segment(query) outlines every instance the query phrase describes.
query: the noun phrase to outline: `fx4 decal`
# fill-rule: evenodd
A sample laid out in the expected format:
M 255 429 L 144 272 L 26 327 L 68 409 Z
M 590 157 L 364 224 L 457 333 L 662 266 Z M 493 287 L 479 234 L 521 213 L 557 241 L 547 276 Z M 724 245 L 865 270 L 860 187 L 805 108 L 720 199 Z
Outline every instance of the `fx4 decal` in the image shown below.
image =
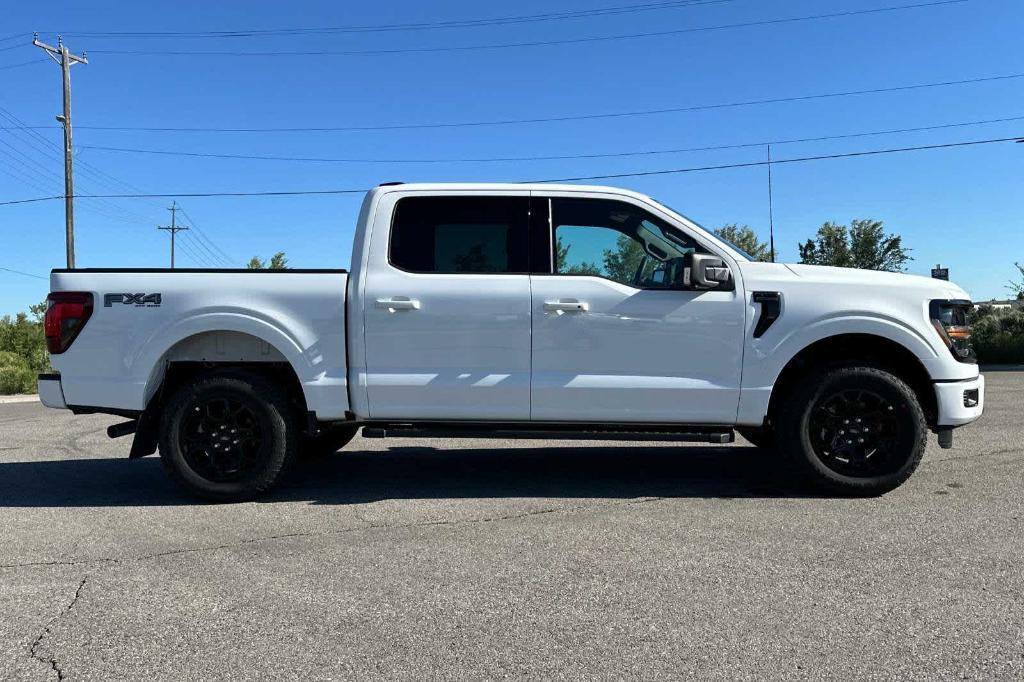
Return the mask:
M 161 305 L 162 297 L 160 293 L 147 294 L 141 293 L 113 293 L 104 295 L 104 307 L 111 307 L 115 304 L 133 305 L 137 307 L 157 307 Z

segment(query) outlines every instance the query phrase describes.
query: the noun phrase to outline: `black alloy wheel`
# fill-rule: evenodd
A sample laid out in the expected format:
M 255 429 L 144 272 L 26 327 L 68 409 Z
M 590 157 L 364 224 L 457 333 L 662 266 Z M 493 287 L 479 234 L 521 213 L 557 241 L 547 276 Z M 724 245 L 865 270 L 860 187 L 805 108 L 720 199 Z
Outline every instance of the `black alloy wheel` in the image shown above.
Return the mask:
M 860 389 L 846 389 L 828 395 L 818 400 L 813 407 L 809 421 L 809 434 L 814 453 L 829 468 L 843 475 L 855 477 L 867 477 L 885 475 L 899 468 L 901 461 L 893 455 L 907 448 L 909 410 L 905 402 L 890 400 L 873 391 Z
M 928 425 L 917 395 L 901 378 L 884 369 L 868 366 L 843 366 L 814 370 L 801 380 L 779 405 L 777 423 L 778 451 L 786 457 L 803 477 L 821 490 L 847 495 L 878 495 L 893 490 L 907 480 L 916 469 L 925 451 Z
M 171 477 L 193 495 L 213 501 L 241 501 L 250 499 L 270 490 L 293 460 L 297 445 L 296 410 L 284 388 L 259 373 L 242 370 L 214 370 L 174 389 L 161 410 L 159 442 L 161 460 Z
M 263 436 L 263 430 L 252 406 L 235 396 L 209 396 L 197 399 L 191 407 L 187 409 L 179 436 L 179 443 L 184 459 L 197 474 L 212 482 L 237 482 L 253 471 L 259 463 L 261 452 L 266 446 Z

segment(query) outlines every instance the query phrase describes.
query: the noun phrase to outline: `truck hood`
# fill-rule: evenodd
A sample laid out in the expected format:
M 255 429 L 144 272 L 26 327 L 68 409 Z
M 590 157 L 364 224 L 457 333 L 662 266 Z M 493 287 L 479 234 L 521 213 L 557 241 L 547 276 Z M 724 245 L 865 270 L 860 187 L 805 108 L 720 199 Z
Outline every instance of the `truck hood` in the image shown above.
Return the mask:
M 861 287 L 867 290 L 886 290 L 893 293 L 928 298 L 969 299 L 968 293 L 954 283 L 917 275 L 848 268 L 799 264 L 745 262 L 741 265 L 748 290 L 765 287 L 773 283 L 782 284 L 788 282 L 799 286 L 816 285 L 831 286 L 840 288 Z

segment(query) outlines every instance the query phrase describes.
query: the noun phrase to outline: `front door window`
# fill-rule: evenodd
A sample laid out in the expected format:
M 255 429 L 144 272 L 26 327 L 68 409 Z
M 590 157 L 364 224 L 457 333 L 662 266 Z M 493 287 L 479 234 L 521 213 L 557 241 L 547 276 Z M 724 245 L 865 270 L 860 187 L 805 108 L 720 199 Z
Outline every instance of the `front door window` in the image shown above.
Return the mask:
M 641 209 L 621 202 L 608 200 L 555 198 L 551 200 L 551 221 L 553 232 L 553 274 L 598 276 L 640 289 L 680 288 L 682 283 L 684 256 L 696 250 L 696 243 L 687 236 Z

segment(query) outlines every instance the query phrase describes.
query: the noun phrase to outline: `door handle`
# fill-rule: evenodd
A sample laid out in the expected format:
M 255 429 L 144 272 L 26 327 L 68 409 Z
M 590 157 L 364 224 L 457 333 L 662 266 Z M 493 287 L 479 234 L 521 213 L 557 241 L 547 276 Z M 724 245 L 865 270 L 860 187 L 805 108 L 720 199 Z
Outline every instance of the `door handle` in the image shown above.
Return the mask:
M 575 301 L 547 301 L 543 303 L 544 310 L 548 311 L 569 312 L 587 312 L 589 309 L 589 304 L 585 302 Z
M 399 298 L 376 299 L 376 307 L 381 308 L 385 308 L 392 312 L 400 310 L 420 310 L 420 300 L 401 297 Z

